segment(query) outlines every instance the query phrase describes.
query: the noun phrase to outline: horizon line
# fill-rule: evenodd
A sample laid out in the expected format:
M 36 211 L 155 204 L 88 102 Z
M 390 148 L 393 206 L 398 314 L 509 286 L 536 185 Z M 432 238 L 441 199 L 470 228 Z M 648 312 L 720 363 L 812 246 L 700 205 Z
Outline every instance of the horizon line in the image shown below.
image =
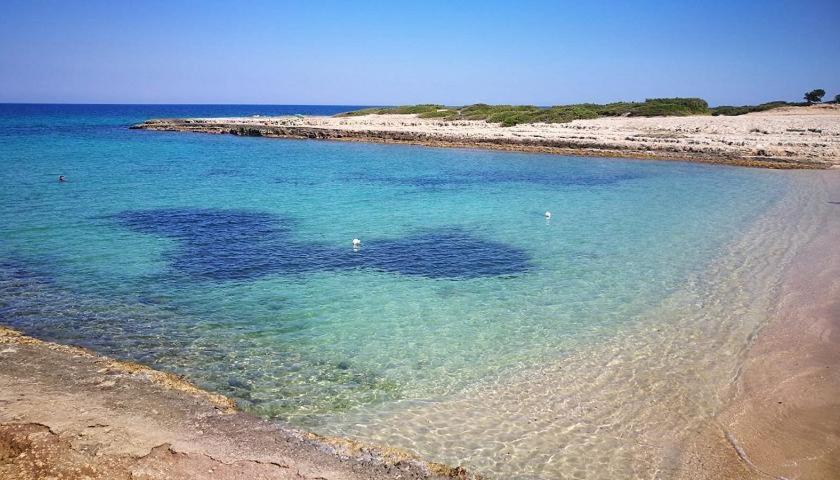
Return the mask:
M 380 104 L 310 103 L 230 103 L 226 102 L 218 103 L 134 103 L 90 102 L 10 102 L 0 101 L 0 105 L 66 105 L 89 106 L 321 106 L 326 107 L 330 106 L 339 107 L 389 107 L 423 105 L 438 105 L 438 103 L 431 102 L 411 103 Z M 523 103 L 493 103 L 481 102 L 457 104 L 439 104 L 447 107 L 466 106 L 482 104 L 491 105 L 535 106 L 542 108 L 548 108 L 556 106 L 564 106 L 586 104 L 600 104 L 607 105 L 611 103 L 641 103 L 648 100 L 662 97 L 647 97 L 643 100 L 620 100 L 601 103 L 595 102 L 561 103 L 543 105 Z M 798 103 L 803 103 L 802 101 L 790 100 L 768 100 L 756 103 L 722 104 L 715 105 L 709 104 L 710 108 L 729 106 L 741 106 L 758 105 L 777 102 Z M 709 103 L 703 97 L 663 97 L 667 98 L 698 98 Z M 818 103 L 831 103 L 831 99 Z
M 375 107 L 396 106 L 389 104 L 338 104 L 316 103 L 219 103 L 134 103 L 90 102 L 10 102 L 0 101 L 0 105 L 97 105 L 144 106 L 179 105 L 189 106 L 200 105 L 221 105 L 244 106 L 355 106 Z

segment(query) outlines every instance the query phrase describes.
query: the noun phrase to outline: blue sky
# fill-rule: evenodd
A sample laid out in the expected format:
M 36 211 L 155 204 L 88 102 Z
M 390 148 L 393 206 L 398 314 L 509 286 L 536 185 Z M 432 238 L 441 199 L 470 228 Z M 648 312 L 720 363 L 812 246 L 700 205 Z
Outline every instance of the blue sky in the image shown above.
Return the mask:
M 840 92 L 840 1 L 640 1 L 634 2 L 492 1 L 353 2 L 213 1 L 89 1 L 69 2 L 0 0 L 0 102 L 366 104 L 446 103 L 455 105 L 479 102 L 549 104 L 638 100 L 654 96 L 701 96 L 714 105 L 753 103 L 779 99 L 799 101 L 806 90 L 823 87 L 831 97 Z

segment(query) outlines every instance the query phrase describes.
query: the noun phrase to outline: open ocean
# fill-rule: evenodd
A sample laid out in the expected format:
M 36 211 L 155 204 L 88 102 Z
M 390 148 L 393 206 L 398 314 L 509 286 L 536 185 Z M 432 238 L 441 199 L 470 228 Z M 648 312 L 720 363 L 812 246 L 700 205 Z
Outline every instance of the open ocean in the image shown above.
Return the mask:
M 794 187 L 780 172 L 673 162 L 639 161 L 374 144 L 254 138 L 129 130 L 131 124 L 159 117 L 330 114 L 358 107 L 325 106 L 7 105 L 0 108 L 0 322 L 40 338 L 87 347 L 101 353 L 181 374 L 201 387 L 233 397 L 244 410 L 321 433 L 343 435 L 412 450 L 429 459 L 457 464 L 504 478 L 598 478 L 630 471 L 642 477 L 672 468 L 680 440 L 717 411 L 750 337 L 766 318 L 755 293 L 728 288 L 734 277 L 759 278 L 747 258 L 768 248 L 749 244 L 748 232 L 759 229 Z M 754 290 L 764 292 L 775 279 L 770 273 Z

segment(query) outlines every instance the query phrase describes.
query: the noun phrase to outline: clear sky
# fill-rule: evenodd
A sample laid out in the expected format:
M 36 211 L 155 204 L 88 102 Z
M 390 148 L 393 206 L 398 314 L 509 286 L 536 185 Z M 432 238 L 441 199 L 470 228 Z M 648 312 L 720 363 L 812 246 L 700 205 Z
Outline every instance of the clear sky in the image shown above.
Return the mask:
M 840 92 L 840 0 L 814 1 L 508 1 L 288 1 L 76 1 L 0 0 L 0 102 L 145 103 L 398 104 L 430 102 L 456 105 L 480 102 L 549 104 L 638 100 L 654 96 L 701 96 L 714 105 L 752 103 L 773 100 L 800 100 L 806 90 L 823 87 L 831 98 Z

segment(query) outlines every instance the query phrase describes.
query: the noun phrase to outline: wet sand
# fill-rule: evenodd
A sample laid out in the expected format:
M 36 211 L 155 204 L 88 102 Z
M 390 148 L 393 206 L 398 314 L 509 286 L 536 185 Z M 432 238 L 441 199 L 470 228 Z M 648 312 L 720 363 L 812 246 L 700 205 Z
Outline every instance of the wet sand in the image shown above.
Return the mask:
M 103 358 L 83 349 L 39 341 L 0 326 L 0 479 L 29 480 L 55 478 L 117 480 L 190 479 L 415 479 L 474 478 L 462 470 L 425 462 L 398 450 L 375 447 L 340 439 L 323 437 L 278 425 L 235 410 L 233 402 L 222 396 L 202 391 L 178 377 L 135 364 Z
M 745 479 L 840 479 L 840 242 L 840 172 L 827 172 L 820 177 L 826 183 L 828 195 L 821 201 L 826 213 L 815 237 L 801 251 L 785 273 L 777 307 L 772 320 L 759 334 L 751 347 L 736 385 L 733 399 L 713 424 L 692 440 L 683 461 L 682 477 L 696 479 L 740 478 Z
M 148 120 L 131 128 L 160 131 L 176 131 L 284 138 L 411 144 L 440 147 L 479 148 L 502 150 L 607 157 L 622 157 L 688 161 L 772 168 L 826 168 L 840 164 L 840 105 L 820 105 L 808 107 L 790 107 L 739 116 L 637 117 L 610 117 L 553 124 L 525 124 L 508 127 L 482 121 L 445 121 L 438 119 L 422 119 L 414 115 L 370 115 L 350 117 L 245 117 Z

